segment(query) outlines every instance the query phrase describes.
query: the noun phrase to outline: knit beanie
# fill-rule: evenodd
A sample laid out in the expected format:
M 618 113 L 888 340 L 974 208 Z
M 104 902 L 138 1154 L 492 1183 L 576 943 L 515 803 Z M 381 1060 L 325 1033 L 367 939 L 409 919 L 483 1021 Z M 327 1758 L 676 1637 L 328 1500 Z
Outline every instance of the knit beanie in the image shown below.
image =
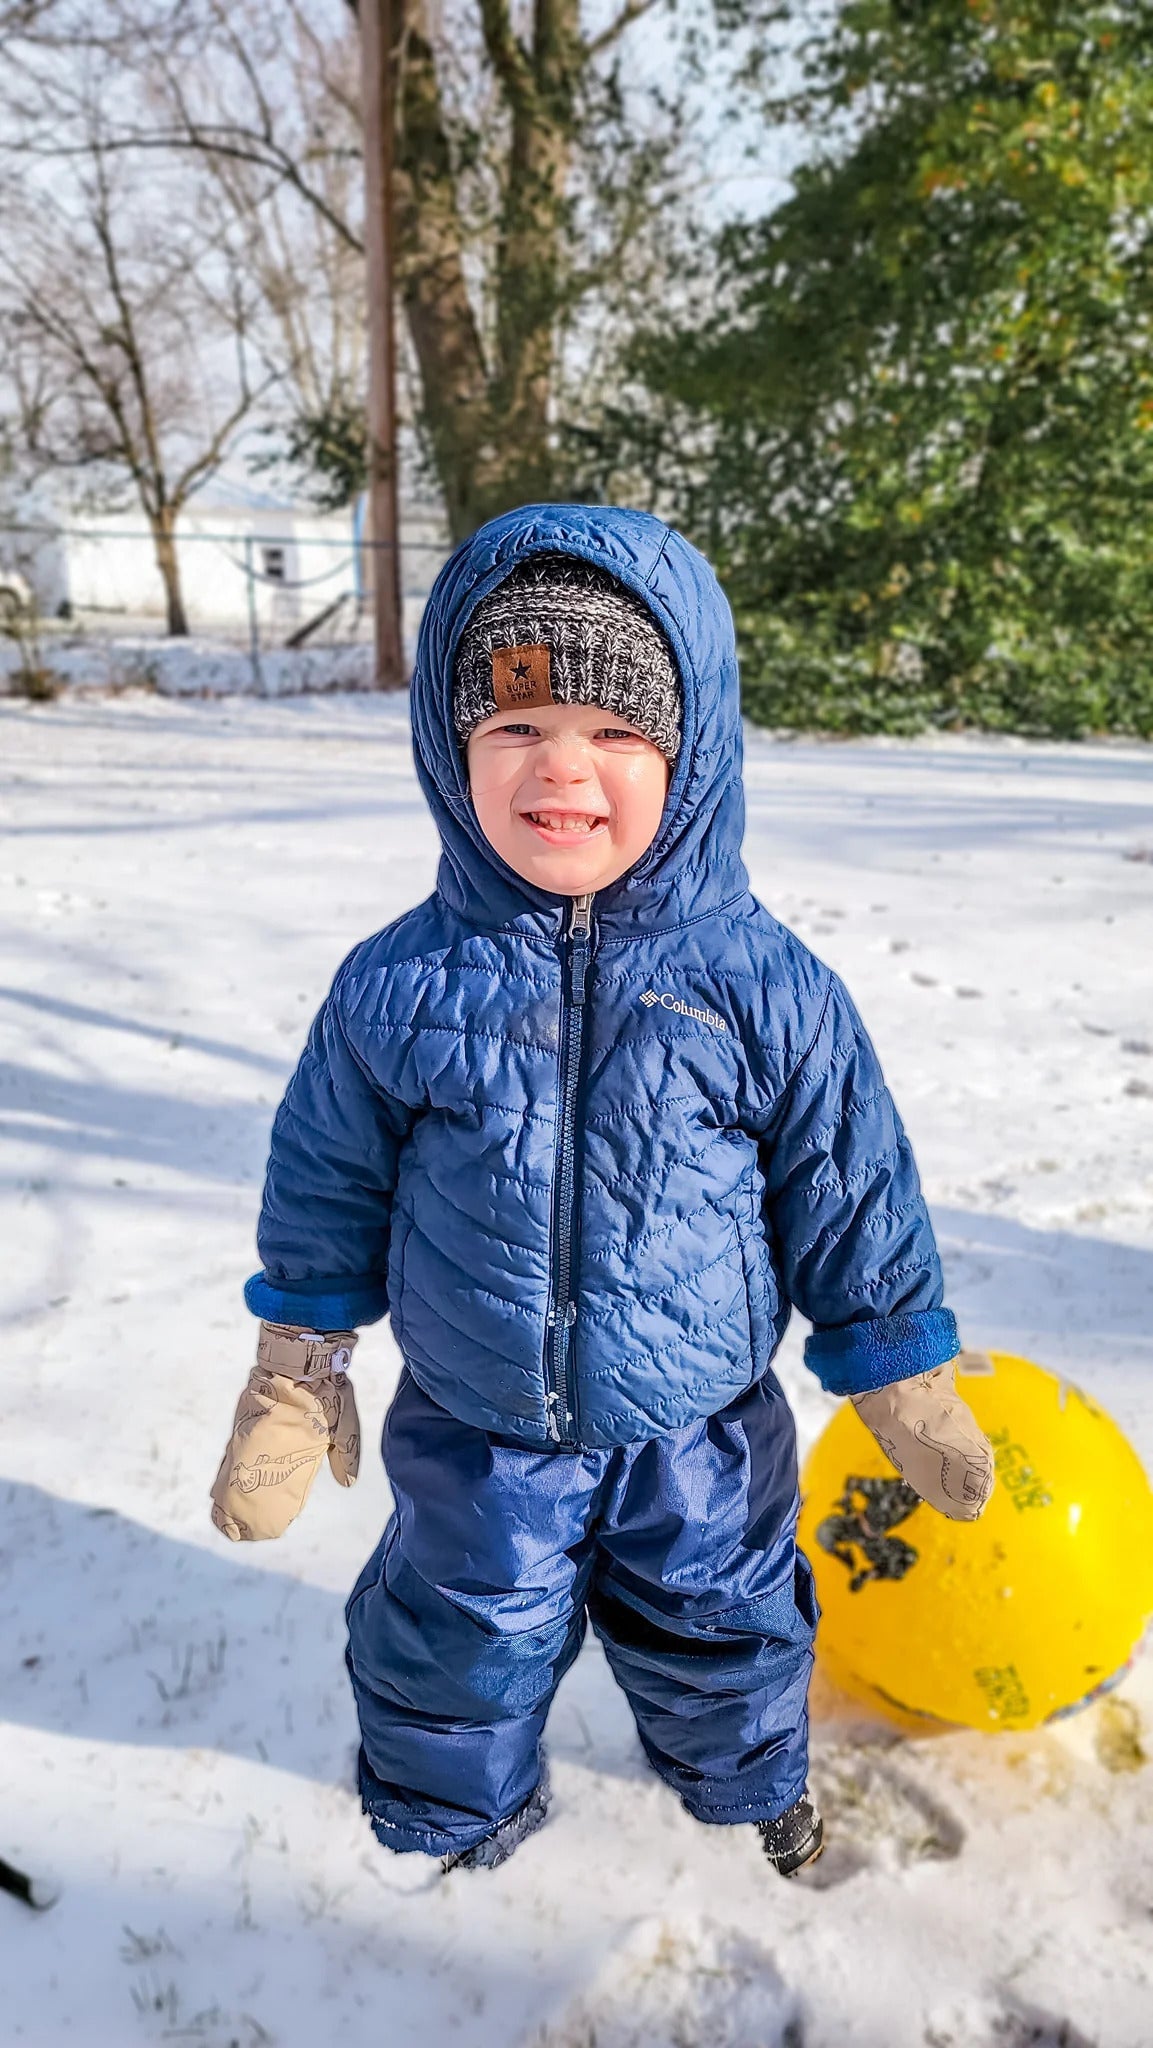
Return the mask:
M 597 705 L 636 726 L 674 764 L 682 741 L 682 687 L 671 648 L 650 609 L 605 570 L 563 554 L 541 554 L 521 563 L 477 606 L 458 647 L 454 672 L 453 709 L 456 732 L 462 751 L 476 725 L 497 712 L 559 704 Z

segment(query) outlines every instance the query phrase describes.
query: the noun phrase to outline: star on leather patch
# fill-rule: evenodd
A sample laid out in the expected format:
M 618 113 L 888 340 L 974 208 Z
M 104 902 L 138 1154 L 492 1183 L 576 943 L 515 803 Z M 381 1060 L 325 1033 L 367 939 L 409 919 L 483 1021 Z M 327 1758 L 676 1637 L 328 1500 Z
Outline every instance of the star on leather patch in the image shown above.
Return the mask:
M 547 645 L 533 644 L 492 650 L 493 691 L 498 711 L 545 706 L 555 702 L 550 679 L 550 650 Z

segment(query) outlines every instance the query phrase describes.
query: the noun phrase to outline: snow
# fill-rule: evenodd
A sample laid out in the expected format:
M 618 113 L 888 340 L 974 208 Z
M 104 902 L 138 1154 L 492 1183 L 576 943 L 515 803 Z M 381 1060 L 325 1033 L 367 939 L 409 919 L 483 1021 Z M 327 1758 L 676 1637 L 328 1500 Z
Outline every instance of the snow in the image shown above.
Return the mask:
M 230 1549 L 209 1526 L 206 1499 L 254 1338 L 243 1304 L 269 1119 L 313 1011 L 345 949 L 428 891 L 437 845 L 410 767 L 404 700 L 352 696 L 216 703 L 134 694 L 0 705 L 0 764 L 9 834 L 1 851 L 5 1320 L 8 1362 L 0 1444 L 0 1709 L 5 1719 L 0 1855 L 64 1885 L 60 1904 L 40 1918 L 0 1895 L 3 2036 L 39 2048 L 131 2048 L 135 2043 L 364 2048 L 915 2048 L 1148 2048 L 1153 2036 L 1153 1771 L 1138 1767 L 1153 1716 L 1153 1658 L 1142 1658 L 1119 1692 L 1078 1718 L 1031 1736 L 903 1738 L 817 1687 L 813 1766 L 835 1842 L 811 1881 L 785 1886 L 765 1866 L 751 1831 L 701 1828 L 643 1765 L 625 1705 L 591 1645 L 564 1685 L 550 1725 L 555 1817 L 501 1872 L 470 1876 L 376 1848 L 350 1788 L 355 1727 L 342 1664 L 342 1601 L 388 1510 L 375 1458 L 350 1496 L 322 1476 L 303 1518 L 277 1546 Z M 1153 1018 L 1153 750 L 1135 745 L 1056 746 L 976 739 L 818 746 L 749 735 L 749 859 L 756 892 L 846 976 L 877 1041 L 919 1153 L 967 1343 L 1017 1350 L 1070 1373 L 1107 1406 L 1153 1463 Z M 386 1327 L 363 1336 L 356 1380 L 371 1440 L 399 1365 Z M 781 1366 L 808 1441 L 832 1407 L 802 1367 L 796 1327 Z
M 373 686 L 374 651 L 368 642 L 326 643 L 298 649 L 262 647 L 255 661 L 249 651 L 194 637 L 169 640 L 154 634 L 133 638 L 46 637 L 32 653 L 32 663 L 46 671 L 52 691 L 154 690 L 165 697 L 255 695 L 273 698 L 311 692 L 366 690 Z M 20 694 L 18 679 L 30 658 L 14 639 L 0 640 L 0 693 Z

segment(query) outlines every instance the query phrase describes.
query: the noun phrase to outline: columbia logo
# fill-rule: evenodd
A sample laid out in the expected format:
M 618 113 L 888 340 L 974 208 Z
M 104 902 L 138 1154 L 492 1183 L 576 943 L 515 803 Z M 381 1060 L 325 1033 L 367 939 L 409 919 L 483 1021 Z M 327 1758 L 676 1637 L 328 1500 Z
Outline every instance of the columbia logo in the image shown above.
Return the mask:
M 650 1009 L 658 1005 L 664 1009 L 680 1015 L 692 1017 L 715 1030 L 726 1031 L 728 1027 L 726 1020 L 710 1008 L 692 1005 L 668 992 L 660 994 L 647 988 L 640 996 L 640 1002 Z

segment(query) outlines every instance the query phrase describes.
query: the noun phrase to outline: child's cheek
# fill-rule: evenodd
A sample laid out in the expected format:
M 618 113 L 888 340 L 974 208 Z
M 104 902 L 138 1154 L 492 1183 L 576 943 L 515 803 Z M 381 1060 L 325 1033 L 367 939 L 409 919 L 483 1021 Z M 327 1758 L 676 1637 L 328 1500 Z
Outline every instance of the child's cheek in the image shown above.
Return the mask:
M 617 813 L 637 857 L 651 844 L 658 831 L 670 782 L 669 763 L 654 749 L 652 753 L 621 762 L 622 773 L 615 793 Z

